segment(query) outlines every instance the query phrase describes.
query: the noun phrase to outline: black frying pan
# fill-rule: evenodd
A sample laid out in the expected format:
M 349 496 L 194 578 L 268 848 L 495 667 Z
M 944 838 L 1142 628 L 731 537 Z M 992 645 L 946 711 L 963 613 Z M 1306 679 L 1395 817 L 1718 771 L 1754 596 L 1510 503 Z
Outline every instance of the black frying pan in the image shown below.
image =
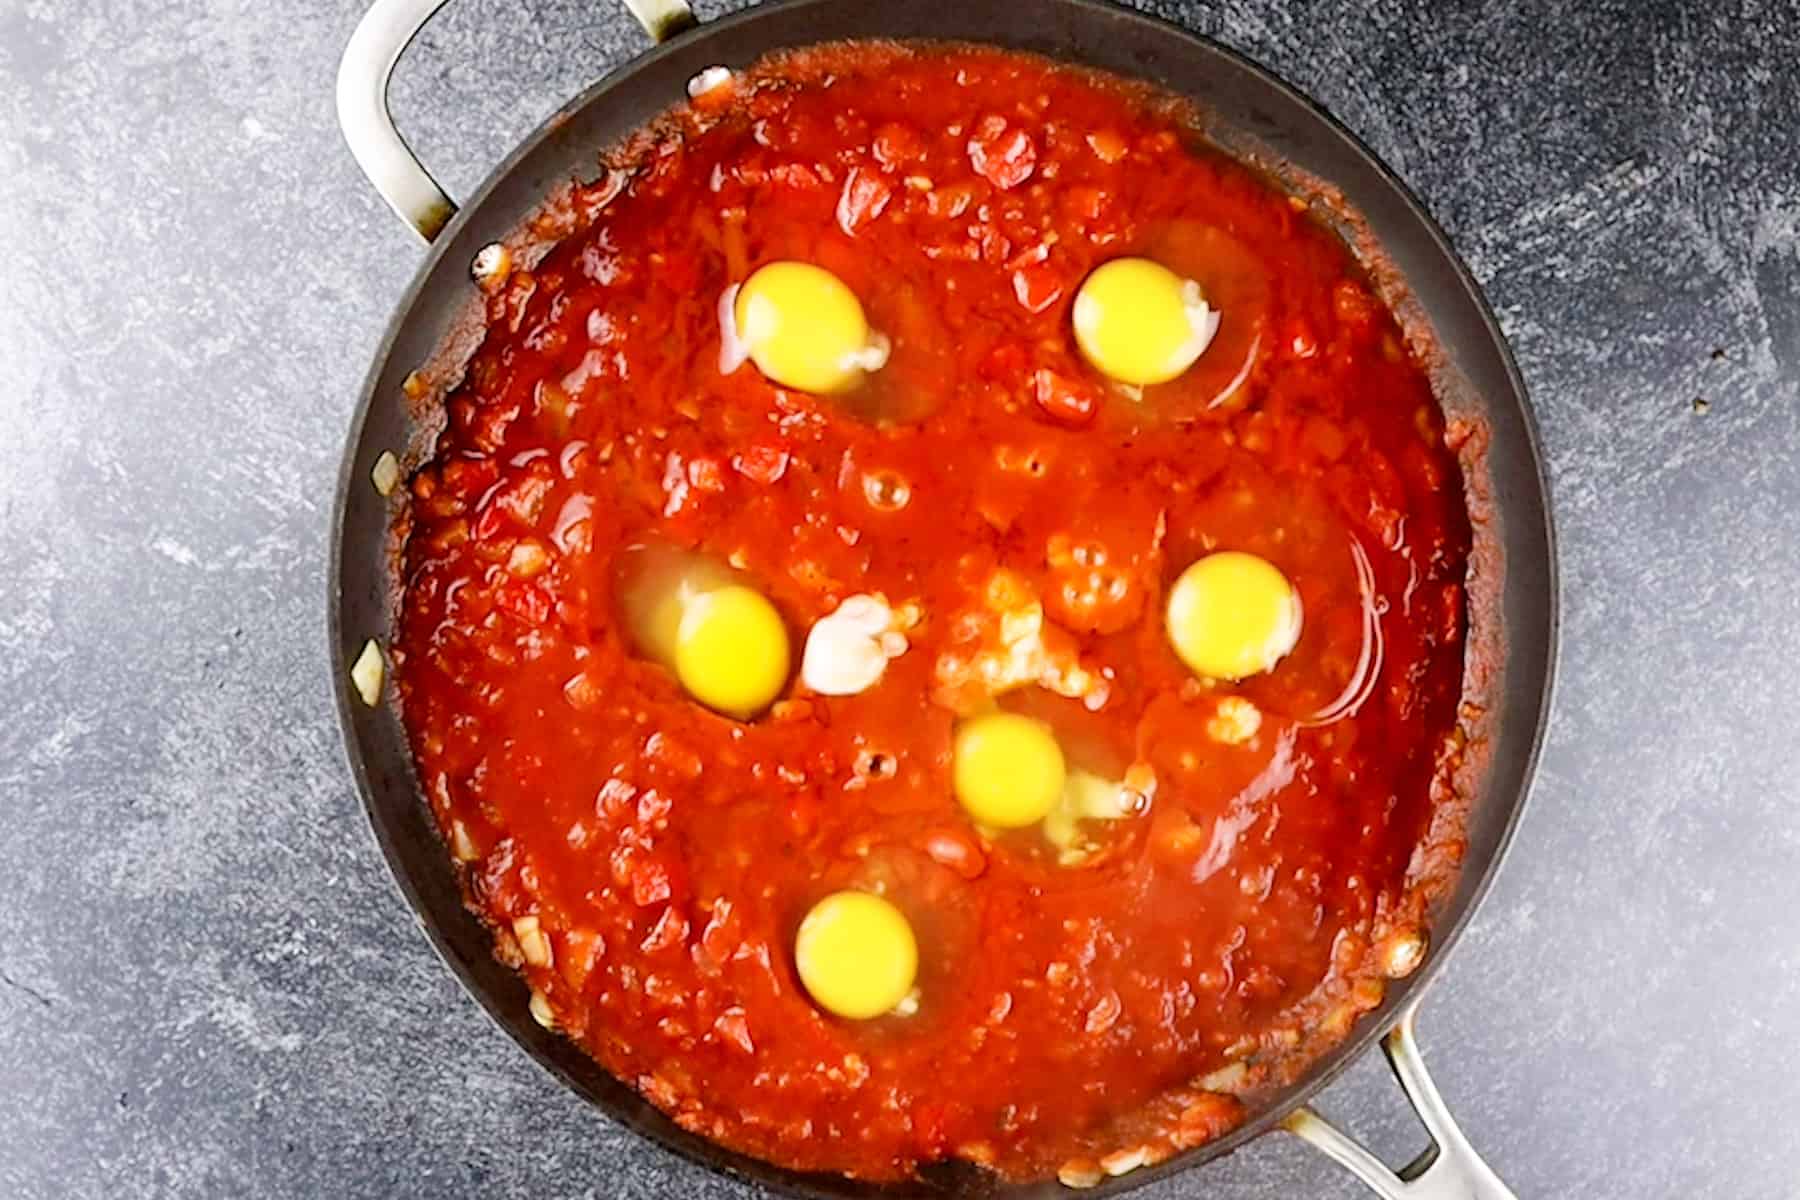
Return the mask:
M 1485 497 L 1490 518 L 1478 524 L 1473 625 L 1499 666 L 1471 696 L 1491 713 L 1486 769 L 1467 823 L 1468 850 L 1459 884 L 1437 914 L 1427 960 L 1338 1046 L 1228 1137 L 1103 1184 L 1097 1194 L 1113 1194 L 1198 1165 L 1279 1126 L 1307 1139 L 1392 1200 L 1510 1200 L 1511 1194 L 1470 1149 L 1427 1078 L 1412 1032 L 1413 1012 L 1493 878 L 1525 801 L 1547 713 L 1558 633 L 1553 537 L 1535 428 L 1516 365 L 1471 275 L 1412 195 L 1359 141 L 1303 96 L 1236 53 L 1172 26 L 1099 0 L 927 0 L 880 4 L 843 0 L 773 2 L 696 29 L 683 0 L 625 0 L 661 46 L 615 70 L 541 125 L 457 211 L 395 132 L 386 108 L 387 76 L 406 45 L 444 0 L 376 0 L 347 48 L 338 83 L 339 115 L 352 148 L 374 185 L 432 247 L 381 342 L 353 419 L 336 498 L 328 598 L 330 655 L 349 763 L 394 876 L 436 949 L 496 1022 L 553 1075 L 618 1121 L 697 1162 L 795 1196 L 867 1197 L 908 1194 L 1049 1195 L 1061 1185 L 1006 1186 L 972 1170 L 944 1170 L 912 1184 L 882 1186 L 780 1170 L 686 1133 L 578 1049 L 531 1019 L 524 982 L 494 958 L 489 933 L 467 910 L 416 779 L 397 712 L 361 702 L 347 671 L 371 639 L 385 644 L 396 601 L 388 537 L 394 512 L 370 479 L 383 452 L 407 453 L 428 443 L 430 423 L 405 396 L 404 381 L 416 367 L 454 355 L 453 337 L 479 305 L 469 266 L 480 249 L 517 231 L 557 185 L 594 173 L 599 152 L 684 97 L 686 81 L 710 65 L 742 67 L 770 51 L 841 39 L 900 38 L 976 41 L 1048 55 L 1143 79 L 1196 101 L 1229 148 L 1251 148 L 1336 187 L 1367 228 L 1444 355 L 1436 383 L 1448 412 L 1477 419 L 1488 432 L 1485 458 L 1466 464 L 1473 502 Z M 1307 1101 L 1378 1037 L 1435 1145 L 1398 1176 L 1306 1108 Z

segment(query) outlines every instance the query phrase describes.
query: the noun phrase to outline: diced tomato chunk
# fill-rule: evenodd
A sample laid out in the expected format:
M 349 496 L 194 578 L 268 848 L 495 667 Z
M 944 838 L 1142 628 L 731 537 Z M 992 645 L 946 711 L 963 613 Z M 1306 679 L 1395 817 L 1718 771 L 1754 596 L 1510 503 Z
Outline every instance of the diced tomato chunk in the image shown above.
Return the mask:
M 1041 313 L 1056 303 L 1063 294 L 1063 279 L 1048 263 L 1035 262 L 1016 268 L 1012 273 L 1012 279 L 1014 294 L 1020 305 L 1033 314 Z
M 719 461 L 710 457 L 698 457 L 687 461 L 687 481 L 694 489 L 707 492 L 720 492 L 724 490 L 724 477 Z
M 1110 165 L 1122 159 L 1128 151 L 1128 146 L 1124 139 L 1114 130 L 1102 129 L 1089 134 L 1086 139 L 1088 146 L 1101 161 Z
M 645 858 L 635 864 L 630 873 L 631 896 L 634 904 L 642 907 L 669 900 L 673 894 L 670 871 L 665 863 L 656 858 Z
M 892 194 L 892 187 L 877 173 L 862 167 L 855 167 L 847 174 L 836 212 L 837 223 L 846 235 L 854 236 L 863 225 L 879 216 L 886 209 Z
M 779 187 L 803 191 L 811 191 L 822 187 L 822 181 L 814 168 L 802 163 L 784 163 L 770 168 L 767 173 L 767 178 L 770 183 Z
M 722 1040 L 736 1047 L 746 1054 L 755 1054 L 755 1046 L 750 1035 L 748 1022 L 743 1008 L 735 1006 L 718 1015 L 714 1023 L 714 1030 Z
M 878 162 L 891 169 L 901 167 L 916 161 L 924 155 L 925 149 L 923 139 L 917 131 L 905 125 L 891 122 L 882 126 L 876 131 L 872 144 L 872 150 Z
M 756 443 L 747 448 L 732 458 L 732 465 L 737 472 L 753 482 L 766 485 L 780 480 L 787 470 L 790 456 L 788 451 L 778 446 L 766 443 Z
M 495 600 L 497 605 L 530 624 L 541 625 L 549 618 L 551 605 L 549 598 L 539 586 L 523 582 L 511 582 L 496 589 Z
M 658 954 L 685 946 L 690 927 L 687 917 L 672 903 L 663 912 L 655 925 L 639 946 L 644 954 Z
M 1034 374 L 1032 383 L 1033 397 L 1040 410 L 1056 422 L 1073 427 L 1088 424 L 1098 410 L 1098 396 L 1094 387 L 1084 381 L 1066 376 L 1048 368 L 1040 368 Z
M 1031 176 L 1037 160 L 1037 148 L 1029 134 L 1023 128 L 1009 127 L 1005 117 L 992 115 L 983 118 L 977 125 L 967 145 L 970 160 L 976 171 L 995 186 L 1004 190 L 1016 187 Z
M 1096 186 L 1084 185 L 1070 188 L 1062 194 L 1059 207 L 1064 217 L 1081 222 L 1091 222 L 1101 217 L 1106 210 L 1108 202 L 1106 193 Z

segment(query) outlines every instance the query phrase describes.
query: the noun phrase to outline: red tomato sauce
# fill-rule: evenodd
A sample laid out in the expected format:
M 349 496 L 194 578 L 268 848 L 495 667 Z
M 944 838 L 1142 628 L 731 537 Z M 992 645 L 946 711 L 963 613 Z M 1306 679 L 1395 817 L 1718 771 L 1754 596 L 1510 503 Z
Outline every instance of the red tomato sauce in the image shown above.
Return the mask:
M 779 1164 L 885 1180 L 956 1157 L 1017 1177 L 1086 1182 L 1218 1137 L 1346 1032 L 1418 958 L 1426 914 L 1416 854 L 1445 796 L 1463 674 L 1463 592 L 1471 535 L 1461 475 L 1425 373 L 1344 244 L 1260 175 L 1206 146 L 1178 105 L 1094 74 L 993 50 L 851 46 L 765 63 L 676 111 L 553 211 L 554 247 L 487 280 L 486 333 L 451 395 L 435 452 L 412 476 L 396 673 L 419 776 L 476 909 L 534 990 L 534 1010 L 690 1130 Z M 729 563 L 779 608 L 798 654 L 810 626 L 854 592 L 918 606 L 908 648 L 869 692 L 824 698 L 793 679 L 770 711 L 743 723 L 701 708 L 620 629 L 617 571 L 628 547 L 663 542 Z M 1049 720 L 1077 763 L 1105 773 L 1144 762 L 1157 782 L 1143 810 L 1098 830 L 1096 853 L 1068 865 L 1031 829 L 984 837 L 955 802 L 949 782 L 953 721 L 988 699 L 981 664 L 1008 612 L 1036 602 L 1065 687 L 1024 685 L 999 701 Z M 819 397 L 777 388 L 750 364 L 721 375 L 718 297 L 776 258 L 819 263 L 847 283 L 893 346 L 888 363 L 847 396 Z M 1082 361 L 1070 329 L 1070 301 L 1088 271 L 1120 254 L 1145 254 L 1198 281 L 1223 320 L 1213 344 L 1183 377 L 1127 395 Z M 1278 566 L 1299 590 L 1306 620 L 1297 646 L 1271 671 L 1237 685 L 1202 683 L 1177 660 L 1162 629 L 1166 590 L 1185 566 L 1214 548 L 1252 551 Z M 909 917 L 919 944 L 918 1011 L 855 1023 L 811 1003 L 792 965 L 794 930 L 810 904 L 844 887 L 880 890 Z M 1227 720 L 1243 699 L 1261 719 L 1247 738 Z

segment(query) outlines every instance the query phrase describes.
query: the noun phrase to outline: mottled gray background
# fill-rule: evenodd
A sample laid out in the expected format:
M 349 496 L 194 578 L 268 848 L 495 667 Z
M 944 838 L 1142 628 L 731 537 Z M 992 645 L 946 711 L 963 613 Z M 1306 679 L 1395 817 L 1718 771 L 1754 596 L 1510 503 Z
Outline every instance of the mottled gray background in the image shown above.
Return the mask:
M 634 1140 L 553 1085 L 457 991 L 391 888 L 342 767 L 323 657 L 324 540 L 340 445 L 367 360 L 422 251 L 355 172 L 332 117 L 332 74 L 361 2 L 0 0 L 0 680 L 0 1196 L 739 1196 L 741 1191 Z M 1423 1035 L 1440 1083 L 1470 1133 L 1523 1197 L 1794 1197 L 1800 1185 L 1800 942 L 1793 643 L 1800 620 L 1800 154 L 1800 11 L 1783 3 L 1234 3 L 1154 6 L 1276 67 L 1360 132 L 1418 189 L 1488 289 L 1522 362 L 1545 432 L 1563 541 L 1567 637 L 1561 690 L 1534 805 L 1505 874 L 1428 1004 Z M 429 28 L 399 73 L 396 115 L 454 193 L 464 194 L 535 121 L 645 40 L 604 0 L 461 0 Z M 1278 1135 L 1147 1195 L 1268 1200 L 1362 1194 L 1304 1146 Z M 1323 1108 L 1397 1158 L 1423 1144 L 1382 1066 L 1366 1061 L 1328 1093 Z

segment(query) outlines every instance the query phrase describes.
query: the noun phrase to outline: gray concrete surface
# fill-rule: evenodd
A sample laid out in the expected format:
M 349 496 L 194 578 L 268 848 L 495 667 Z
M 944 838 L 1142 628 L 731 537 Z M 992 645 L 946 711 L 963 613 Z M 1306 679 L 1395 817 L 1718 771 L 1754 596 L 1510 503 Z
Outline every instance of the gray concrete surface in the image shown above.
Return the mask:
M 357 175 L 332 119 L 332 72 L 361 0 L 0 1 L 0 623 L 0 1196 L 739 1196 L 740 1190 L 636 1141 L 559 1090 L 477 1012 L 435 960 L 387 878 L 342 767 L 321 655 L 326 524 L 341 441 L 367 359 L 421 251 Z M 1562 689 L 1534 805 L 1505 875 L 1430 1001 L 1422 1031 L 1439 1081 L 1470 1133 L 1523 1197 L 1790 1197 L 1800 1193 L 1800 1145 L 1783 1119 L 1800 1107 L 1800 795 L 1795 783 L 1795 638 L 1800 612 L 1800 13 L 1792 3 L 1312 3 L 1229 0 L 1155 7 L 1276 67 L 1358 130 L 1418 189 L 1489 290 L 1524 366 L 1545 431 L 1563 540 L 1567 617 Z M 460 0 L 430 28 L 401 70 L 394 108 L 428 160 L 461 195 L 541 116 L 644 40 L 603 0 Z M 1278 1135 L 1150 1194 L 1219 1200 L 1362 1195 L 1307 1148 Z M 1382 1066 L 1366 1062 L 1328 1092 L 1324 1108 L 1398 1158 L 1423 1144 Z

